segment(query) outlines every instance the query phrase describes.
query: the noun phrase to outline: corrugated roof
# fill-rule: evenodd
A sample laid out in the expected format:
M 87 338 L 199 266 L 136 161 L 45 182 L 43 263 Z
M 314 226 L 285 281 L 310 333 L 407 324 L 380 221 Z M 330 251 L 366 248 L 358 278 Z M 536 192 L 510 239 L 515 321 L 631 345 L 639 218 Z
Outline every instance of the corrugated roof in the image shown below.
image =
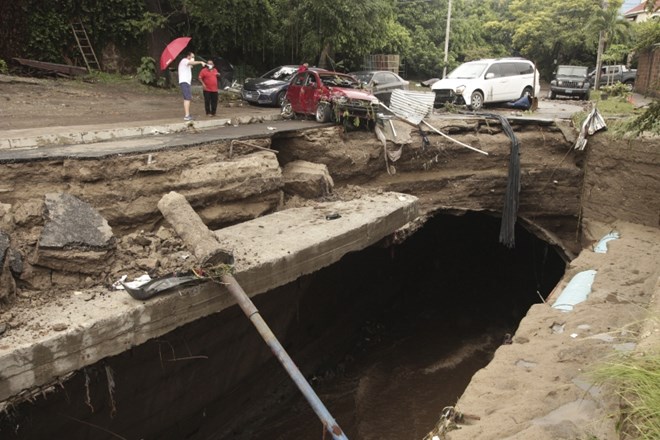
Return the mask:
M 431 92 L 421 92 L 398 90 L 393 90 L 390 101 L 390 108 L 395 115 L 415 125 L 417 125 L 432 112 L 435 99 L 435 93 Z

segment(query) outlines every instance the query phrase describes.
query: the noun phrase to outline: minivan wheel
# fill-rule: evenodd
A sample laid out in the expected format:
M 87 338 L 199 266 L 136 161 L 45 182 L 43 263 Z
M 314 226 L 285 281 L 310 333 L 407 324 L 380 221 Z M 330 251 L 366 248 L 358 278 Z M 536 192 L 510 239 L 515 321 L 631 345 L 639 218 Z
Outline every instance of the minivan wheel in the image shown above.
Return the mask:
M 322 123 L 330 122 L 331 118 L 331 108 L 329 104 L 323 102 L 318 104 L 315 115 L 317 122 Z
M 478 91 L 474 91 L 471 96 L 471 100 L 470 109 L 471 109 L 475 111 L 479 110 L 483 107 L 484 101 L 484 97 L 482 93 Z
M 529 95 L 531 98 L 533 95 L 533 91 L 532 87 L 529 86 L 524 88 L 522 94 L 521 93 L 521 98 L 525 96 L 525 95 Z

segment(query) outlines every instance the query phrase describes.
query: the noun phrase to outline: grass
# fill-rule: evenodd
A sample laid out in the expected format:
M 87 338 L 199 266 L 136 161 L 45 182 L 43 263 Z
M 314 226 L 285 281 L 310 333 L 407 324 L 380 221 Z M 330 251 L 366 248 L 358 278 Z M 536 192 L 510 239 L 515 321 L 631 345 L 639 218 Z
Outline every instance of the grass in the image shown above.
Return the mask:
M 607 99 L 603 99 L 603 91 L 592 91 L 590 100 L 596 104 L 600 113 L 604 116 L 628 116 L 634 114 L 634 105 L 628 100 L 628 96 L 608 96 Z
M 643 440 L 660 439 L 660 355 L 656 355 L 634 357 L 629 355 L 617 361 L 606 364 L 596 369 L 592 374 L 597 381 L 614 387 L 615 394 L 620 397 L 622 404 L 621 422 L 619 428 L 623 438 L 631 438 Z
M 650 105 L 643 109 L 635 108 L 633 104 L 628 100 L 630 95 L 618 96 L 608 96 L 607 99 L 603 99 L 603 91 L 592 91 L 591 96 L 591 100 L 598 109 L 601 115 L 606 118 L 608 129 L 608 136 L 615 138 L 634 138 L 643 134 L 652 135 L 660 135 L 660 121 L 658 117 L 660 113 L 660 104 L 658 100 L 653 101 Z M 573 115 L 572 120 L 575 127 L 581 127 L 589 112 L 580 112 Z

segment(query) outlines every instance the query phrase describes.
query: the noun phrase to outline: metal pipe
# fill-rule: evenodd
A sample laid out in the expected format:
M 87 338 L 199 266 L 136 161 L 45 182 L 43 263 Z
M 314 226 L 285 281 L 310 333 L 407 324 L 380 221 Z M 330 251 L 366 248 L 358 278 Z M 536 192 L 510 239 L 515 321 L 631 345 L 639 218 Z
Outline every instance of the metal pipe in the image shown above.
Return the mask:
M 445 134 L 428 123 L 422 119 L 422 123 L 438 134 L 462 146 L 477 152 L 485 155 L 489 155 L 489 153 L 471 146 L 457 140 Z
M 235 299 L 240 307 L 253 324 L 273 353 L 278 359 L 311 406 L 314 411 L 322 422 L 325 428 L 332 436 L 336 440 L 349 440 L 314 391 L 295 364 L 261 316 L 258 310 L 234 277 L 231 275 L 222 275 L 221 280 Z

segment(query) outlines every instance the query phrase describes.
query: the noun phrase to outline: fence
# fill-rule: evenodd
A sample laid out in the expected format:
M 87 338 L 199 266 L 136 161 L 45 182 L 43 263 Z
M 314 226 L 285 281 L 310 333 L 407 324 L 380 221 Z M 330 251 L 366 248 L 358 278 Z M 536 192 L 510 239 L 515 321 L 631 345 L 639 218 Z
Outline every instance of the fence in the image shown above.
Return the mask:
M 401 72 L 400 56 L 397 54 L 376 54 L 372 55 L 366 55 L 363 62 L 365 70 L 384 70 L 393 72 L 397 74 Z

